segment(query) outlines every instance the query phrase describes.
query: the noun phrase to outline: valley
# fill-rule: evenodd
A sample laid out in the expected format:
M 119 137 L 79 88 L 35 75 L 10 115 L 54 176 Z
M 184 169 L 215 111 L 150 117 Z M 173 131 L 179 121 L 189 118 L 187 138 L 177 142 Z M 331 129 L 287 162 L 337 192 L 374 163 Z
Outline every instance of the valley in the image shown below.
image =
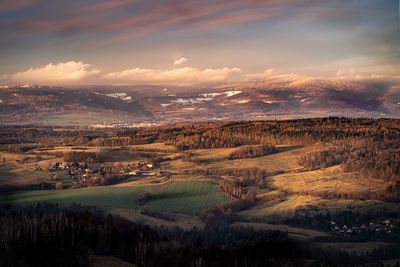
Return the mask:
M 112 129 L 106 128 L 101 129 L 65 127 L 55 128 L 44 126 L 38 128 L 5 126 L 0 131 L 6 143 L 0 146 L 0 204 L 23 208 L 44 202 L 69 207 L 76 205 L 93 206 L 107 213 L 127 219 L 132 222 L 146 224 L 156 227 L 180 227 L 187 230 L 194 228 L 203 229 L 215 225 L 287 232 L 288 236 L 294 240 L 305 241 L 353 254 L 353 246 L 361 246 L 357 251 L 362 254 L 384 247 L 396 247 L 396 240 L 400 237 L 398 161 L 392 161 L 393 167 L 385 167 L 384 176 L 376 176 L 379 165 L 392 166 L 378 160 L 389 160 L 399 153 L 398 143 L 400 130 L 398 120 L 380 119 L 317 118 L 304 120 L 208 123 L 169 127 Z M 361 157 L 361 170 L 346 159 L 346 153 L 359 149 L 359 144 L 368 140 L 382 148 L 368 152 L 368 146 L 360 146 L 365 155 L 374 151 L 376 157 L 389 153 L 393 156 L 375 160 L 378 165 L 365 165 L 371 156 Z M 386 141 L 379 141 L 380 131 L 386 131 Z M 10 134 L 9 129 L 13 129 L 14 135 Z

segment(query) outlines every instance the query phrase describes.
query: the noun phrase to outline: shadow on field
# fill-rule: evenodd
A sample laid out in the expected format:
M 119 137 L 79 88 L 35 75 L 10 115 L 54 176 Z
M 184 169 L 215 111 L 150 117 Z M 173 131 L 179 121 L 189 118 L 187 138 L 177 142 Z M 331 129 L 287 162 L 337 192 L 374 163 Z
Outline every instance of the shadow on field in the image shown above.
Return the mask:
M 207 194 L 207 192 L 200 193 L 186 192 L 172 192 L 170 193 L 161 193 L 153 195 L 151 195 L 149 201 L 160 200 L 171 199 L 175 198 L 179 198 L 190 197 L 203 194 Z
M 303 148 L 305 146 L 301 146 L 297 145 L 298 146 L 289 146 L 281 147 L 277 147 L 278 153 L 291 151 L 292 150 Z

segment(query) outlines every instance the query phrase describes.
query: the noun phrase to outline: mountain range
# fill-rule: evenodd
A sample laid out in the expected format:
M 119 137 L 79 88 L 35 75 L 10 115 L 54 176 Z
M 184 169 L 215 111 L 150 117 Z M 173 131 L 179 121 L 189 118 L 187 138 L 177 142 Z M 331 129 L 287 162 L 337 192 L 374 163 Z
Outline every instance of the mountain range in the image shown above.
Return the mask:
M 9 124 L 41 123 L 48 124 L 94 124 L 98 123 L 109 124 L 121 123 L 125 124 L 143 122 L 165 123 L 187 121 L 232 120 L 284 119 L 308 117 L 336 116 L 357 117 L 385 117 L 400 118 L 400 88 L 397 83 L 379 80 L 358 80 L 360 81 L 293 77 L 288 76 L 272 78 L 267 82 L 231 84 L 201 87 L 130 86 L 89 86 L 61 87 L 25 85 L 21 86 L 0 86 L 0 123 Z

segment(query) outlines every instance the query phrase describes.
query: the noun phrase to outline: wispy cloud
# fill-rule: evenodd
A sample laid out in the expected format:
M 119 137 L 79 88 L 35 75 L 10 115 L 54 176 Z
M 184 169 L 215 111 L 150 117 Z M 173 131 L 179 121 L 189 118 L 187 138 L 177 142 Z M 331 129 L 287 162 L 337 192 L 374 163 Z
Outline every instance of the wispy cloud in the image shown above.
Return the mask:
M 66 30 L 79 29 L 85 27 L 87 20 L 86 18 L 79 17 L 77 18 L 72 18 L 53 20 L 38 20 L 33 22 L 28 25 L 28 29 L 35 32 L 44 32 L 42 33 L 50 32 Z
M 136 2 L 135 0 L 109 0 L 109 1 L 97 3 L 85 6 L 84 6 L 71 10 L 72 13 L 77 12 L 96 12 L 102 10 L 108 10 L 112 8 L 120 7 L 128 4 Z
M 0 3 L 0 13 L 5 12 L 7 12 L 17 10 L 19 9 L 28 7 L 41 2 L 43 2 L 46 0 L 1 0 Z
M 217 27 L 271 18 L 285 18 L 289 20 L 310 21 L 326 20 L 327 18 L 352 15 L 342 12 L 338 12 L 333 5 L 314 0 L 258 0 L 254 1 L 240 0 L 221 0 L 163 1 L 153 6 L 142 1 L 136 0 L 99 1 L 89 5 L 76 4 L 65 5 L 71 8 L 59 9 L 53 4 L 51 8 L 44 5 L 37 5 L 37 10 L 34 17 L 16 20 L 4 28 L 3 35 L 10 31 L 24 31 L 28 36 L 37 33 L 61 31 L 67 29 L 81 33 L 102 32 L 115 37 L 106 39 L 119 41 L 126 40 L 157 32 L 182 28 L 198 27 Z M 49 0 L 4 0 L 0 5 L 0 12 L 42 3 Z M 118 7 L 124 7 L 123 13 Z M 65 0 L 59 0 L 61 4 Z M 52 14 L 51 19 L 48 15 Z

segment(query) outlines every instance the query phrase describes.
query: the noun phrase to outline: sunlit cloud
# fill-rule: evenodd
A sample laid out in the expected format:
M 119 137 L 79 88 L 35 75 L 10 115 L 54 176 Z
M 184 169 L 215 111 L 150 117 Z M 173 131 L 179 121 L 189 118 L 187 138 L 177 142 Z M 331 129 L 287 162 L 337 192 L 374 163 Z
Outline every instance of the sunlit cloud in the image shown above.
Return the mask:
M 400 76 L 370 73 L 359 73 L 353 68 L 343 68 L 334 73 L 330 76 L 312 76 L 304 74 L 289 72 L 272 68 L 267 69 L 261 72 L 246 72 L 237 67 L 203 68 L 182 65 L 188 62 L 187 58 L 181 57 L 173 61 L 171 68 L 164 69 L 136 67 L 120 71 L 104 72 L 98 67 L 79 61 L 74 61 L 55 63 L 50 63 L 43 66 L 30 68 L 24 71 L 0 76 L 0 83 L 6 83 L 50 85 L 96 84 L 99 85 L 109 84 L 118 85 L 133 85 L 138 84 L 161 85 L 196 86 L 208 85 L 239 84 L 256 84 L 261 82 L 266 85 L 277 82 L 283 82 L 293 87 L 302 86 L 306 83 L 309 84 L 318 84 L 318 86 L 324 86 L 325 82 L 353 80 L 353 81 L 370 80 L 399 82 Z
M 162 70 L 163 69 L 149 69 L 136 67 L 131 69 L 124 70 L 120 72 L 112 72 L 103 76 L 104 80 L 116 83 L 130 83 L 163 84 L 186 85 L 190 85 L 208 83 L 225 82 L 237 79 L 236 75 L 242 71 L 238 68 L 230 68 L 226 67 L 222 68 L 216 68 L 200 69 L 192 67 L 185 67 Z
M 22 83 L 49 84 L 68 84 L 81 82 L 100 73 L 101 70 L 97 69 L 92 69 L 90 64 L 86 64 L 81 61 L 71 61 L 67 62 L 63 62 L 55 64 L 51 63 L 44 66 L 29 69 L 25 71 L 3 76 L 3 79 L 8 79 L 13 82 Z
M 274 76 L 275 75 L 277 75 L 277 71 L 275 69 L 271 68 L 270 68 L 261 73 L 253 73 L 245 74 L 244 80 L 247 81 L 263 81 L 268 79 Z
M 173 64 L 175 66 L 181 65 L 187 62 L 187 59 L 185 57 L 181 57 L 181 58 L 175 60 Z

